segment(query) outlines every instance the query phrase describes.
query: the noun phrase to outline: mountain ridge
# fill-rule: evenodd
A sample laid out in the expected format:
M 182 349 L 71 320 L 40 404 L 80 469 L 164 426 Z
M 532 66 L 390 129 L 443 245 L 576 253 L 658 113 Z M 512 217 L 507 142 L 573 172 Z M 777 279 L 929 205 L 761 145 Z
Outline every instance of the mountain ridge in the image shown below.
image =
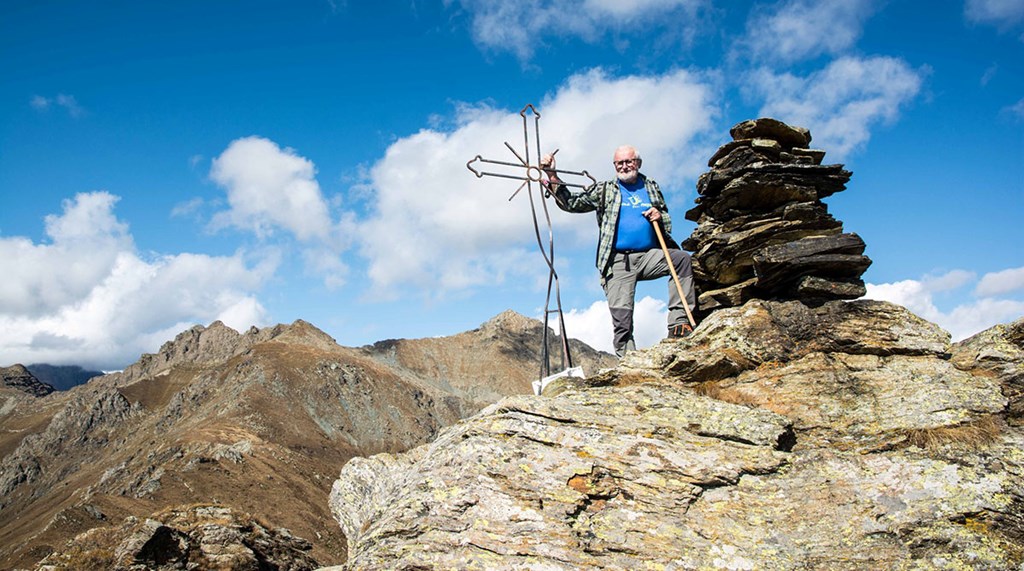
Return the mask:
M 529 392 L 539 358 L 538 327 L 488 327 L 435 340 L 391 340 L 396 357 L 393 363 L 371 348 L 343 347 L 307 321 L 237 332 L 220 322 L 189 328 L 120 372 L 105 375 L 70 390 L 34 398 L 24 395 L 0 417 L 3 455 L 0 473 L 0 546 L 0 565 L 29 565 L 91 526 L 105 526 L 129 516 L 141 517 L 200 498 L 258 516 L 316 541 L 312 556 L 323 561 L 344 560 L 344 540 L 330 516 L 326 500 L 334 472 L 351 457 L 387 451 L 397 452 L 431 439 L 441 428 L 490 404 L 486 399 L 503 391 Z M 493 366 L 511 373 L 499 387 L 481 387 L 493 377 L 472 375 L 470 361 L 483 336 L 488 344 L 526 347 L 521 354 L 480 353 Z M 594 370 L 614 360 L 591 350 L 580 353 Z M 448 368 L 417 366 L 424 362 L 457 364 Z M 515 370 L 532 373 L 518 379 Z M 283 495 L 275 487 L 284 486 L 290 491 Z

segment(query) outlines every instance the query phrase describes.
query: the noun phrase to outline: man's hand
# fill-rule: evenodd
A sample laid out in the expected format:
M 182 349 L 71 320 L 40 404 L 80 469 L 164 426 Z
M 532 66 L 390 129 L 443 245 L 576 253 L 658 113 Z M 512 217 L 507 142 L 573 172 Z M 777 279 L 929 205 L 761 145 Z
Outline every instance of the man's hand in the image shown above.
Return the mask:
M 554 153 L 549 153 L 544 155 L 540 160 L 540 168 L 544 171 L 548 178 L 548 181 L 545 181 L 546 184 L 551 183 L 559 183 L 560 181 L 555 170 L 556 169 L 555 162 Z
M 656 222 L 662 218 L 661 212 L 657 208 L 651 207 L 643 213 L 643 216 L 647 218 L 650 222 Z
M 552 171 L 556 168 L 554 154 L 552 153 L 548 153 L 543 156 L 540 161 L 540 167 L 547 172 L 550 177 Z

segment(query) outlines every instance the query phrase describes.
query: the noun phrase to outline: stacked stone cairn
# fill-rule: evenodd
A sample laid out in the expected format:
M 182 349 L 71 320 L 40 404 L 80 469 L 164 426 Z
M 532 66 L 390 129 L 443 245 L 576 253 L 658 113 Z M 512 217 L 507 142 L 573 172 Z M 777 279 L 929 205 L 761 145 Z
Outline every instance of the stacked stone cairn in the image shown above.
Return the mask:
M 697 206 L 688 211 L 685 217 L 699 225 L 681 247 L 693 252 L 694 275 L 699 294 L 698 305 L 701 315 L 722 307 L 739 306 L 751 299 L 799 300 L 813 306 L 830 300 L 860 298 L 866 291 L 861 276 L 872 263 L 864 254 L 865 242 L 855 233 L 844 233 L 842 223 L 831 216 L 821 199 L 843 190 L 852 174 L 840 164 L 821 165 L 825 151 L 808 148 L 812 136 L 808 129 L 790 126 L 775 119 L 763 118 L 739 123 L 729 130 L 733 140 L 720 148 L 709 161 L 711 170 L 699 176 Z

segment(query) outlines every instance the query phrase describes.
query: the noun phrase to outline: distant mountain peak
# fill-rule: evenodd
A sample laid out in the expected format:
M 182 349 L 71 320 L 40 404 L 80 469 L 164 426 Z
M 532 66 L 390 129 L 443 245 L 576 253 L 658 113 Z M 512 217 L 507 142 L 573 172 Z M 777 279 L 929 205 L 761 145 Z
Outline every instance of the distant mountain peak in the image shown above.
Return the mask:
M 312 324 L 302 319 L 298 319 L 291 324 L 286 326 L 278 326 L 271 338 L 274 339 L 287 340 L 292 343 L 315 346 L 321 348 L 327 348 L 339 346 L 335 339 L 323 331 Z
M 54 387 L 37 379 L 27 368 L 20 364 L 16 364 L 9 367 L 0 368 L 0 383 L 5 387 L 13 388 L 37 397 L 42 397 L 55 391 Z
M 535 319 L 530 318 L 510 309 L 502 312 L 481 325 L 481 330 L 493 330 L 504 331 L 514 333 L 522 333 L 527 332 L 542 326 L 541 322 Z

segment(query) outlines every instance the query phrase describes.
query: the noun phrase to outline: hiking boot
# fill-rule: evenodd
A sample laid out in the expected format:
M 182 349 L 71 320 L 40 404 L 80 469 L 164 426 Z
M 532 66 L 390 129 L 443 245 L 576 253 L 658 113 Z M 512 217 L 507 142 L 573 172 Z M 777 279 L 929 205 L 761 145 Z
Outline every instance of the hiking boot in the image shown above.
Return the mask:
M 673 339 L 680 339 L 689 336 L 693 331 L 692 326 L 688 323 L 682 323 L 669 328 L 668 334 L 668 338 Z

